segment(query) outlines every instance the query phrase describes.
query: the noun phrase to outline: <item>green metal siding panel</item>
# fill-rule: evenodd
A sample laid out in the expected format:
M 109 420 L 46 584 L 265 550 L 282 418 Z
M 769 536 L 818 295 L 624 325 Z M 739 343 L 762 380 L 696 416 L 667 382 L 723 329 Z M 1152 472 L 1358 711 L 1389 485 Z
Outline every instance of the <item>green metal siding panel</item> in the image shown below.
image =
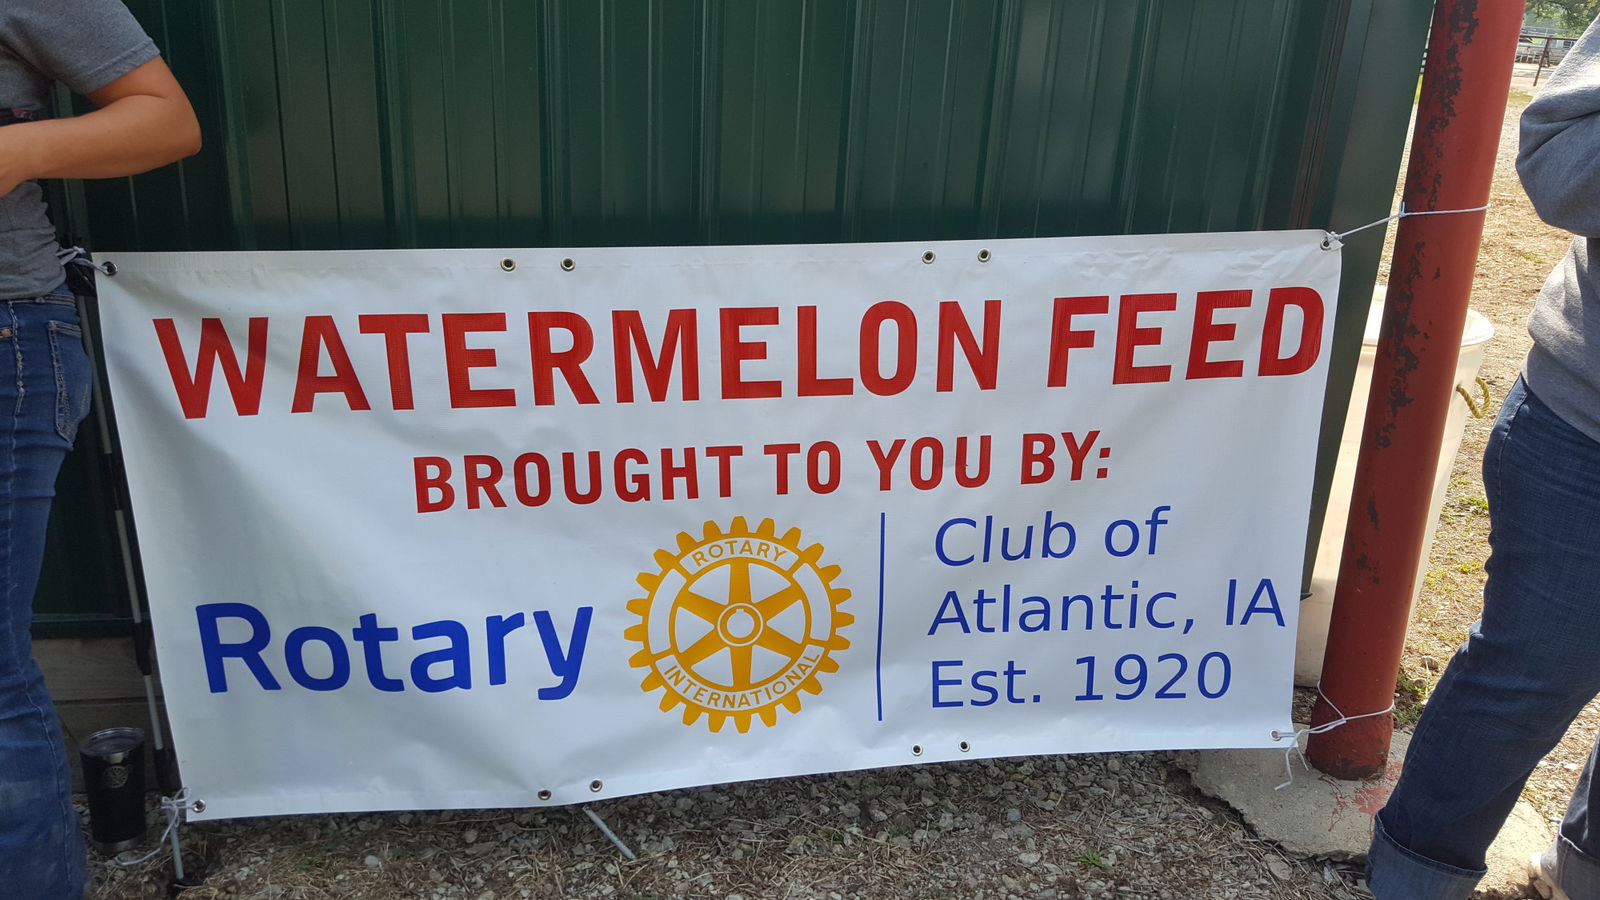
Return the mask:
M 1273 203 L 1304 180 L 1305 162 L 1322 151 L 1311 123 L 1328 115 L 1346 8 L 1323 0 L 721 0 L 213 0 L 209 3 L 143 0 L 134 9 L 157 30 L 206 119 L 208 151 L 179 169 L 90 190 L 101 246 L 320 248 L 391 246 L 600 245 L 910 239 L 1243 229 L 1315 224 L 1308 207 Z M 1380 48 L 1414 61 L 1419 35 Z
M 328 249 L 373 247 L 554 246 L 864 241 L 1352 226 L 1387 215 L 1431 0 L 130 0 L 194 99 L 208 143 L 201 156 L 155 174 L 71 188 L 61 203 L 70 228 L 106 249 Z M 1375 229 L 1348 245 L 1330 399 L 1343 400 L 1382 237 Z M 1317 506 L 1325 499 L 1336 427 L 1321 459 Z
M 1412 98 L 1432 10 L 1431 2 L 1396 3 L 1373 0 L 1342 10 L 1323 33 L 1341 35 L 1342 52 L 1328 61 L 1330 72 L 1318 80 L 1315 90 L 1324 97 L 1293 188 L 1310 222 L 1329 222 L 1334 229 L 1348 229 L 1387 216 L 1393 201 L 1405 134 L 1413 108 Z M 1348 240 L 1343 251 L 1341 291 L 1336 310 L 1331 357 L 1303 582 L 1309 582 L 1355 372 L 1373 284 L 1383 246 L 1384 229 L 1370 229 Z

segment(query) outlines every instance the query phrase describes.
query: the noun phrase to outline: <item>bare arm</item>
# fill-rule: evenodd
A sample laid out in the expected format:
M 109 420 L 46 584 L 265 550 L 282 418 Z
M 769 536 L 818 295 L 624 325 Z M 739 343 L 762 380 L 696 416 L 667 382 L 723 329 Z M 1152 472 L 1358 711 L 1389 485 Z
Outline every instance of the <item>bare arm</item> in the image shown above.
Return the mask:
M 0 195 L 7 194 L 23 181 L 39 178 L 108 178 L 142 173 L 192 155 L 200 150 L 201 134 L 191 104 L 164 62 L 158 57 L 138 67 L 87 96 L 99 108 L 83 116 L 0 126 Z

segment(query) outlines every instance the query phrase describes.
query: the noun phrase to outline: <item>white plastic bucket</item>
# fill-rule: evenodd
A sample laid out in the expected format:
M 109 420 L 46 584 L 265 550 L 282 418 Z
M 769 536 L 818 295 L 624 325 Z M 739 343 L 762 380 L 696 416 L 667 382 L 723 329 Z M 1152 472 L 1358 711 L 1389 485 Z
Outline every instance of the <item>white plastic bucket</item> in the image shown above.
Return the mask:
M 1332 482 L 1332 487 L 1313 571 L 1309 596 L 1301 603 L 1294 678 L 1299 686 L 1313 686 L 1319 682 L 1353 489 L 1353 483 L 1382 317 L 1385 287 L 1380 285 L 1374 292 Z M 1409 603 L 1414 606 L 1423 581 L 1449 479 L 1470 412 L 1467 402 L 1453 391 L 1434 474 L 1430 521 Z M 1474 309 L 1468 311 L 1461 342 L 1455 384 L 1477 398 L 1476 378 L 1483 359 L 1486 342 L 1495 335 L 1492 324 Z

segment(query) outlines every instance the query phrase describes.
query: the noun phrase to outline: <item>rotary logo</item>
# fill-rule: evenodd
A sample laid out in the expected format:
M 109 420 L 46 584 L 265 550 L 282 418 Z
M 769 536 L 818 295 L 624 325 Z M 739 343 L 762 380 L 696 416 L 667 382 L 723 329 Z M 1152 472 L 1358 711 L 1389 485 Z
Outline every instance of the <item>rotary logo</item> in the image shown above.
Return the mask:
M 754 716 L 770 727 L 776 724 L 778 706 L 797 714 L 801 705 L 800 691 L 815 695 L 822 690 L 818 675 L 839 669 L 829 653 L 849 648 L 850 642 L 838 633 L 855 618 L 839 609 L 851 592 L 833 585 L 841 569 L 818 564 L 825 549 L 818 543 L 803 548 L 798 527 L 778 537 L 773 520 L 765 518 L 753 532 L 742 517 L 735 517 L 725 531 L 714 522 L 706 521 L 701 538 L 680 532 L 676 551 L 663 549 L 654 554 L 660 571 L 640 573 L 637 580 L 648 594 L 630 601 L 627 608 L 641 619 L 623 634 L 642 648 L 630 658 L 630 666 L 649 670 L 640 686 L 647 693 L 662 688 L 661 711 L 684 705 L 683 723 L 690 726 L 704 716 L 711 732 L 718 732 L 731 717 L 739 733 L 747 732 Z

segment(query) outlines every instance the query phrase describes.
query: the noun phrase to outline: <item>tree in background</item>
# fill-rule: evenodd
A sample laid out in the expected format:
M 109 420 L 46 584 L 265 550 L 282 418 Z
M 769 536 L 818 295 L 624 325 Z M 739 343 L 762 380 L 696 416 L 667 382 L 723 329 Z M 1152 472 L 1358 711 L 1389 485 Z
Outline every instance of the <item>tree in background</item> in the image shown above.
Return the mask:
M 1600 0 L 1528 0 L 1526 21 L 1530 22 L 1538 20 L 1551 21 L 1558 24 L 1574 35 L 1585 29 L 1600 13 Z

